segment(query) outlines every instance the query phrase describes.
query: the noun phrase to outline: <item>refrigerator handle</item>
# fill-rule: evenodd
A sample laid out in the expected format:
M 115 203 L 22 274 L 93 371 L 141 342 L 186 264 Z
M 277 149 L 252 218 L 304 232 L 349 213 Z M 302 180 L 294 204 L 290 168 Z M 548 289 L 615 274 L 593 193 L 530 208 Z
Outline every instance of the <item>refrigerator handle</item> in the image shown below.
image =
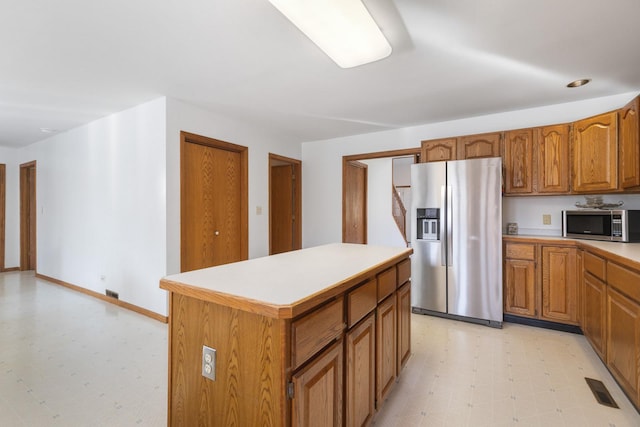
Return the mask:
M 447 219 L 446 223 L 447 231 L 446 241 L 448 264 L 449 268 L 453 266 L 453 215 L 452 211 L 453 207 L 452 194 L 452 187 L 447 185 L 446 207 Z
M 446 257 L 447 237 L 445 215 L 440 215 L 439 221 L 440 233 L 441 261 L 441 266 L 446 266 L 447 261 Z M 443 209 L 446 205 L 446 188 L 443 184 L 441 187 L 441 203 L 440 205 Z

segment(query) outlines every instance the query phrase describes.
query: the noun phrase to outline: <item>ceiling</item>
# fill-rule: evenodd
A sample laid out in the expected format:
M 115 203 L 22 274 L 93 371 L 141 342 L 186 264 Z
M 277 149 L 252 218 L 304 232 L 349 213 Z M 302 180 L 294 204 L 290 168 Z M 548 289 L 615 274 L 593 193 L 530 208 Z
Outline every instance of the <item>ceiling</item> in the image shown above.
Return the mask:
M 390 0 L 363 0 L 393 46 L 393 54 L 381 61 L 349 69 L 340 69 L 266 0 L 0 0 L 0 146 L 24 146 L 48 137 L 39 128 L 52 128 L 60 132 L 161 96 L 172 97 L 265 129 L 273 129 L 290 142 L 311 141 L 624 93 L 640 90 L 640 1 L 636 0 Z M 575 89 L 566 88 L 567 82 L 584 77 L 594 79 L 588 86 Z

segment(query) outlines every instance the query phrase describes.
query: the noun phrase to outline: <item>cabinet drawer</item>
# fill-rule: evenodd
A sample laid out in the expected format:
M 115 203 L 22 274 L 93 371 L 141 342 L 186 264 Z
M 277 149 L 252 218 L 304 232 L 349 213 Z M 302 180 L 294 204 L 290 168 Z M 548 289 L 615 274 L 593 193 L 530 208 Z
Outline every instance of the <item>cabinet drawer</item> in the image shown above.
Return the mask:
M 613 263 L 609 262 L 607 269 L 607 283 L 611 286 L 615 288 L 640 303 L 640 274 Z
M 409 280 L 411 276 L 411 260 L 408 258 L 397 264 L 397 282 L 398 286 L 400 286 Z
M 396 267 L 394 266 L 390 268 L 377 275 L 378 289 L 377 295 L 378 297 L 378 303 L 384 299 L 396 290 L 397 284 Z
M 375 309 L 377 304 L 376 281 L 375 279 L 371 279 L 354 290 L 348 293 L 347 298 L 347 318 L 348 328 L 350 328 L 369 313 Z
M 535 261 L 535 244 L 525 244 L 507 243 L 505 251 L 505 258 L 527 260 Z
M 604 259 L 588 252 L 584 252 L 583 261 L 584 269 L 589 272 L 596 277 L 606 282 L 606 263 Z
M 334 301 L 293 322 L 292 327 L 292 359 L 293 369 L 297 368 L 328 344 L 341 335 L 344 329 L 344 299 L 341 297 Z

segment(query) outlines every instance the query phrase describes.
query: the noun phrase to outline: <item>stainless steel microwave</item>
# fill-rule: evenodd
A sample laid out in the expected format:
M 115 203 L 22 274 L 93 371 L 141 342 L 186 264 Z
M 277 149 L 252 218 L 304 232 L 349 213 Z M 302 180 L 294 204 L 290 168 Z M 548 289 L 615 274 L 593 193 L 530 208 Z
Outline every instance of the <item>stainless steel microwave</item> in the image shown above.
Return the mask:
M 608 241 L 621 242 L 640 242 L 640 210 L 608 210 L 591 209 L 587 210 L 572 210 L 562 211 L 562 216 L 563 236 L 573 238 L 581 238 Z

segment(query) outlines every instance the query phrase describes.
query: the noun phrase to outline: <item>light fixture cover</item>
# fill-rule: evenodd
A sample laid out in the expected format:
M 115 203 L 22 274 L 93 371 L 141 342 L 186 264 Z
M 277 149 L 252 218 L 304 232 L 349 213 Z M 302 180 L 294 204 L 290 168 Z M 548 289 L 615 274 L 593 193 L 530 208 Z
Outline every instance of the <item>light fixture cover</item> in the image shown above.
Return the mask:
M 269 0 L 275 7 L 342 68 L 350 68 L 385 58 L 391 54 L 392 48 L 371 16 L 361 0 Z

